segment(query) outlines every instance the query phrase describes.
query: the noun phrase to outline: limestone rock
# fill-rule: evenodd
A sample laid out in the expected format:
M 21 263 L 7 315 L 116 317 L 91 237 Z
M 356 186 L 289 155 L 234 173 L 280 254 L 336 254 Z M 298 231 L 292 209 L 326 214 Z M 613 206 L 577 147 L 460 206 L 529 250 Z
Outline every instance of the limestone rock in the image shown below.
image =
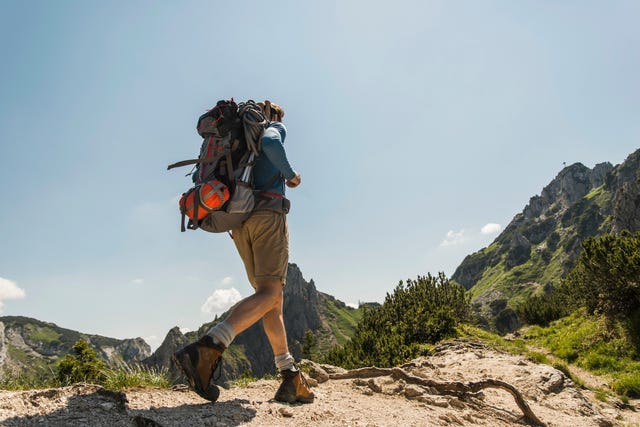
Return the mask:
M 551 292 L 574 265 L 581 251 L 581 244 L 586 238 L 612 232 L 617 233 L 627 230 L 634 232 L 640 230 L 640 150 L 636 150 L 623 163 L 613 166 L 607 162 L 597 164 L 592 168 L 576 163 L 563 168 L 551 182 L 543 188 L 540 194 L 532 197 L 522 211 L 514 216 L 512 220 L 489 246 L 467 256 L 455 271 L 451 278 L 468 289 L 478 286 L 479 292 L 473 292 L 473 306 L 482 326 L 506 334 L 521 325 L 513 309 L 527 295 Z M 493 310 L 490 303 L 495 299 L 507 300 L 507 306 L 501 310 Z

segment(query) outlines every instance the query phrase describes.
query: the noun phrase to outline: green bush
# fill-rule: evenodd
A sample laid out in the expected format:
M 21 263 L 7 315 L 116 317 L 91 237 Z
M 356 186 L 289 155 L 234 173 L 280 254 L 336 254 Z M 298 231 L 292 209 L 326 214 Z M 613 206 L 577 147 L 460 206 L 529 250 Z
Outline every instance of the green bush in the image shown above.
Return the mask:
M 311 330 L 307 330 L 304 335 L 303 340 L 301 347 L 302 352 L 304 357 L 308 359 L 313 360 L 317 359 L 318 355 L 318 344 L 317 340 L 315 336 Z
M 105 362 L 99 358 L 96 352 L 86 340 L 78 340 L 72 348 L 72 353 L 65 356 L 59 364 L 54 378 L 49 381 L 57 386 L 65 386 L 80 382 L 90 382 L 104 387 L 111 390 L 119 390 L 130 387 L 139 386 L 149 386 L 167 388 L 171 385 L 166 370 L 155 370 L 136 364 L 123 366 L 115 368 L 109 368 Z
M 450 281 L 441 273 L 437 276 L 418 276 L 417 280 L 408 280 L 406 284 L 400 282 L 391 295 L 388 293 L 382 306 L 365 310 L 363 316 L 351 340 L 344 345 L 332 349 L 324 359 L 324 362 L 350 368 L 368 366 L 390 367 L 396 366 L 428 351 L 423 344 L 437 342 L 445 338 L 455 336 L 457 323 L 468 319 L 470 311 L 468 298 L 463 287 Z
M 84 340 L 78 340 L 72 348 L 73 354 L 67 354 L 61 361 L 58 366 L 57 373 L 57 380 L 63 385 L 68 385 L 79 382 L 86 382 L 99 383 L 104 380 L 104 372 L 107 366 L 103 360 L 99 359 L 95 350 L 91 348 L 88 342 Z
M 587 238 L 582 245 L 582 251 L 575 265 L 563 283 L 563 287 L 576 306 L 585 306 L 589 314 L 602 314 L 610 318 L 630 318 L 636 315 L 640 302 L 640 285 L 638 280 L 640 269 L 640 232 L 633 234 L 625 231 L 619 235 L 609 235 Z
M 620 376 L 617 380 L 613 382 L 612 387 L 614 391 L 619 394 L 625 396 L 633 398 L 640 398 L 640 373 L 634 372 L 635 373 L 630 373 Z
M 584 357 L 582 364 L 588 369 L 593 371 L 597 370 L 608 371 L 613 371 L 621 369 L 622 361 L 618 359 L 615 355 L 605 354 L 598 352 L 588 352 Z
M 546 326 L 551 322 L 566 316 L 570 314 L 570 310 L 567 302 L 567 296 L 562 292 L 556 290 L 549 294 L 535 295 L 516 306 L 515 310 L 518 317 L 522 323 L 530 325 L 537 325 Z
M 531 351 L 527 353 L 528 357 L 533 361 L 540 364 L 548 364 L 550 363 L 548 357 L 543 353 L 537 352 L 535 351 Z

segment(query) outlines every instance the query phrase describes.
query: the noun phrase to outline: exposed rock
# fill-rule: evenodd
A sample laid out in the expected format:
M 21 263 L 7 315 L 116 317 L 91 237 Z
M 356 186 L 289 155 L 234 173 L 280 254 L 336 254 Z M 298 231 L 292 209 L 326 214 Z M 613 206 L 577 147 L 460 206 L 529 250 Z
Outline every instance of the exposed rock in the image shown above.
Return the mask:
M 417 397 L 423 395 L 424 391 L 422 388 L 412 385 L 407 385 L 404 389 L 404 394 L 406 398 L 412 399 Z
M 596 175 L 593 171 L 580 163 L 576 163 L 563 169 L 553 181 L 543 189 L 541 196 L 544 200 L 549 201 L 549 205 L 557 203 L 566 208 L 586 195 L 591 189 L 595 187 L 594 185 L 602 174 L 602 165 L 598 170 Z
M 547 425 L 570 427 L 576 426 L 591 427 L 621 425 L 640 425 L 640 413 L 636 408 L 640 401 L 631 401 L 624 408 L 613 402 L 599 402 L 589 390 L 583 390 L 568 381 L 549 394 L 543 390 L 555 374 L 552 368 L 532 362 L 524 358 L 493 350 L 480 343 L 458 340 L 442 344 L 434 356 L 420 358 L 407 365 L 415 369 L 415 377 L 395 378 L 393 374 L 371 378 L 359 378 L 358 383 L 363 385 L 354 387 L 354 379 L 332 379 L 319 385 L 314 391 L 316 398 L 313 404 L 282 404 L 272 399 L 279 384 L 278 380 L 259 380 L 246 387 L 233 387 L 223 390 L 218 401 L 212 405 L 190 390 L 138 387 L 126 390 L 126 394 L 109 392 L 97 386 L 84 384 L 57 389 L 22 391 L 0 391 L 0 424 L 4 426 L 87 426 L 104 427 L 159 426 L 259 426 L 272 425 L 293 426 L 392 425 L 396 426 L 431 425 L 449 425 L 507 427 L 526 424 L 520 405 L 515 405 L 513 395 L 501 389 L 489 388 L 482 392 L 458 394 L 457 389 L 486 380 L 486 373 L 516 387 L 534 415 Z M 433 387 L 418 385 L 433 382 Z M 371 384 L 382 392 L 373 392 Z M 478 350 L 485 356 L 478 359 Z
M 171 363 L 171 358 L 174 352 L 186 345 L 189 341 L 181 331 L 179 327 L 176 326 L 169 331 L 162 343 L 151 356 L 143 360 L 144 364 L 157 368 L 167 368 L 172 379 L 179 378 L 181 374 L 178 368 Z
M 477 283 L 485 269 L 487 260 L 482 252 L 480 252 L 466 256 L 460 266 L 456 270 L 452 278 L 462 285 L 465 289 L 469 289 Z
M 508 270 L 527 261 L 529 259 L 531 251 L 531 243 L 522 235 L 518 234 L 514 234 L 512 238 L 510 248 L 507 254 L 505 261 L 506 269 Z
M 354 310 L 332 297 L 317 291 L 313 280 L 306 281 L 296 264 L 289 264 L 284 292 L 284 319 L 290 351 L 297 360 L 304 357 L 301 346 L 306 332 L 311 331 L 319 339 L 335 340 L 333 329 L 338 323 L 331 318 L 329 306 L 341 308 L 346 313 Z M 224 354 L 220 381 L 224 383 L 239 377 L 245 372 L 257 377 L 276 373 L 271 348 L 260 321 L 236 337 L 230 349 Z M 169 369 L 174 378 L 179 378 L 181 374 L 171 363 L 171 356 L 175 351 L 188 343 L 196 340 L 205 333 L 212 325 L 228 316 L 228 311 L 215 321 L 202 325 L 197 332 L 193 332 L 183 335 L 175 326 L 167 335 L 163 343 L 152 356 L 144 360 L 144 364 L 160 369 Z
M 115 347 L 116 352 L 120 354 L 122 358 L 126 361 L 140 361 L 150 356 L 151 352 L 150 346 L 141 338 L 135 338 L 133 339 L 125 339 L 119 344 Z
M 39 374 L 53 369 L 60 358 L 71 352 L 73 346 L 77 341 L 82 339 L 86 340 L 109 365 L 114 366 L 140 361 L 150 355 L 150 347 L 143 339 L 139 338 L 122 340 L 95 335 L 84 334 L 79 332 L 59 327 L 55 324 L 20 316 L 8 316 L 0 318 L 0 370 L 16 374 L 28 371 L 33 374 Z
M 640 230 L 640 184 L 637 180 L 633 181 L 624 182 L 620 188 L 615 193 L 613 204 L 613 210 L 612 233 L 619 233 L 624 230 L 628 230 L 634 232 Z
M 640 149 L 630 155 L 623 163 L 614 167 L 608 162 L 596 164 L 591 170 L 579 162 L 566 167 L 538 194 L 532 197 L 521 213 L 517 214 L 490 246 L 466 257 L 450 278 L 471 291 L 473 307 L 483 325 L 497 331 L 508 332 L 520 324 L 513 311 L 514 301 L 536 292 L 538 288 L 526 284 L 539 283 L 547 290 L 553 289 L 572 268 L 580 253 L 582 243 L 585 238 L 611 232 L 618 233 L 624 230 L 635 231 L 640 229 Z M 490 309 L 489 304 L 492 298 L 503 298 L 507 300 L 507 311 Z
M 5 327 L 4 323 L 0 322 L 0 366 L 5 366 L 5 364 L 7 357 L 7 347 L 5 337 Z
M 302 359 L 299 364 L 302 369 L 307 372 L 310 377 L 314 379 L 319 383 L 325 382 L 329 380 L 329 374 L 318 364 L 312 361 L 306 359 Z
M 543 371 L 540 377 L 541 381 L 539 386 L 541 390 L 547 394 L 550 393 L 555 393 L 561 390 L 564 386 L 565 378 L 564 374 L 560 371 L 556 369 L 550 367 L 547 370 Z
M 510 308 L 505 308 L 497 313 L 495 317 L 495 327 L 499 333 L 504 334 L 515 330 L 521 326 L 520 320 L 514 310 Z

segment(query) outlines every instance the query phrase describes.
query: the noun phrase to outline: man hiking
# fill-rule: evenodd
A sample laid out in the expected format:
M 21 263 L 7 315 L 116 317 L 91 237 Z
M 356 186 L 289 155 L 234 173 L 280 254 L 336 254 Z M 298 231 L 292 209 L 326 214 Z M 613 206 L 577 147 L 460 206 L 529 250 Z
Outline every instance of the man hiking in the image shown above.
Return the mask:
M 289 352 L 283 318 L 283 294 L 288 264 L 289 240 L 286 216 L 290 205 L 285 197 L 285 186 L 295 189 L 301 182 L 301 177 L 290 165 L 283 146 L 286 135 L 286 129 L 282 122 L 284 110 L 276 104 L 266 101 L 258 104 L 269 121 L 261 139 L 262 154 L 257 158 L 254 169 L 254 184 L 256 189 L 260 189 L 254 211 L 242 225 L 232 230 L 232 237 L 244 264 L 249 281 L 255 290 L 254 294 L 240 301 L 225 320 L 210 328 L 202 338 L 176 352 L 172 359 L 182 370 L 194 390 L 202 397 L 211 401 L 217 401 L 219 390 L 211 380 L 224 352 L 236 336 L 261 319 L 275 358 L 275 365 L 283 378 L 274 400 L 291 403 L 297 402 L 312 403 L 314 396 L 302 374 L 294 365 L 294 359 Z

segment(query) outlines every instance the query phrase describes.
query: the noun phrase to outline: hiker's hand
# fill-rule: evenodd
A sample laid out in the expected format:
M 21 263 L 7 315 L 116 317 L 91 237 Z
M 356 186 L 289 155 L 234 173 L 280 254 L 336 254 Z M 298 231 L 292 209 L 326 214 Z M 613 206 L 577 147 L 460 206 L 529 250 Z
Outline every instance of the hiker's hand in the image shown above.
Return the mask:
M 291 179 L 286 181 L 286 183 L 287 187 L 292 188 L 294 188 L 298 186 L 301 182 L 301 177 L 299 173 L 298 174 L 297 172 L 295 177 Z

